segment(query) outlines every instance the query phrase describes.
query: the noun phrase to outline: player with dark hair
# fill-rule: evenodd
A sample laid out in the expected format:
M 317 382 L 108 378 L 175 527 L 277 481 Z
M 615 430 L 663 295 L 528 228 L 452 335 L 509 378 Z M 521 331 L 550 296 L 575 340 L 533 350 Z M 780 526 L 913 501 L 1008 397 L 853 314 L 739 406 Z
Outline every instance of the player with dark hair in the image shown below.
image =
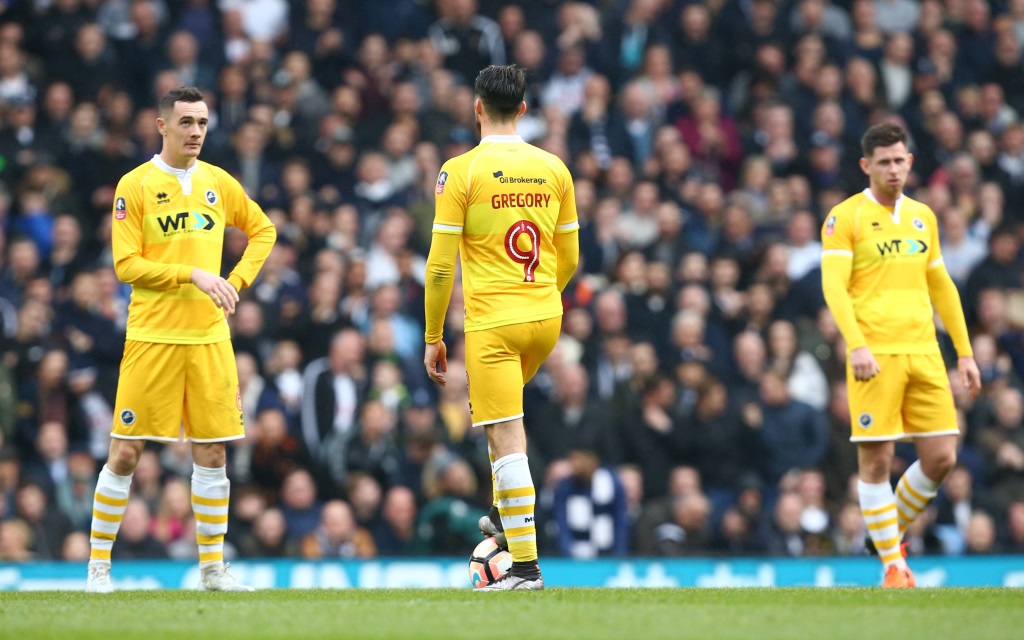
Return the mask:
M 869 187 L 833 208 L 822 227 L 822 274 L 825 299 L 847 344 L 847 374 L 852 430 L 851 441 L 858 445 L 859 502 L 871 538 L 885 568 L 884 587 L 912 587 L 915 583 L 900 543 L 907 526 L 923 511 L 956 461 L 959 429 L 949 382 L 936 338 L 933 305 L 957 348 L 960 380 L 973 396 L 980 390 L 980 374 L 973 356 L 959 294 L 944 265 L 935 213 L 927 206 L 902 194 L 913 160 L 907 146 L 907 136 L 900 127 L 886 123 L 871 127 L 863 136 L 860 167 L 869 178 Z M 895 440 L 913 438 L 919 457 L 900 479 L 894 493 L 890 479 Z
M 491 458 L 494 501 L 490 516 L 481 520 L 481 530 L 490 534 L 502 533 L 515 562 L 505 578 L 483 588 L 490 590 L 541 590 L 544 585 L 539 569 L 534 516 L 535 491 L 526 456 L 526 438 L 523 423 L 523 385 L 535 375 L 559 338 L 562 312 L 561 294 L 579 263 L 578 226 L 573 183 L 569 171 L 560 159 L 523 141 L 516 133 L 516 122 L 525 111 L 525 71 L 515 66 L 488 66 L 476 78 L 474 110 L 482 139 L 476 148 L 444 163 L 437 179 L 433 238 L 427 262 L 425 301 L 426 320 L 424 364 L 432 380 L 444 386 L 447 363 L 442 331 L 454 281 L 456 255 L 460 253 L 465 304 L 466 367 L 473 426 L 486 429 Z
M 192 86 L 173 89 L 160 99 L 156 125 L 163 139 L 161 152 L 123 177 L 116 186 L 112 227 L 112 249 L 117 278 L 132 285 L 125 347 L 120 369 L 109 458 L 98 477 L 94 500 L 87 592 L 113 592 L 110 576 L 111 551 L 127 505 L 130 482 L 146 440 L 173 442 L 183 436 L 191 441 L 194 464 L 191 489 L 201 572 L 200 589 L 224 591 L 252 591 L 228 574 L 223 560 L 223 542 L 227 527 L 229 495 L 225 442 L 245 437 L 237 373 L 226 316 L 234 312 L 240 290 L 252 283 L 276 240 L 276 230 L 259 206 L 247 197 L 240 184 L 224 170 L 198 160 L 210 121 L 202 93 Z M 226 279 L 219 277 L 226 226 L 238 227 L 250 238 L 244 254 Z

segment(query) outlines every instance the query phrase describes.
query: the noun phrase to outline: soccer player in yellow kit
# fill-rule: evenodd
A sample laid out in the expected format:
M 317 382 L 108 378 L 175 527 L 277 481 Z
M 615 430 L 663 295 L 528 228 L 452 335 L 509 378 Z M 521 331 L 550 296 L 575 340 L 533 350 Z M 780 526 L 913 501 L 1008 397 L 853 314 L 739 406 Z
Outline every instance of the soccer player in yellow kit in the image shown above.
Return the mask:
M 200 590 L 252 591 L 225 571 L 222 551 L 228 516 L 229 486 L 224 442 L 245 437 L 237 374 L 226 316 L 234 312 L 239 291 L 253 281 L 275 242 L 276 230 L 259 206 L 247 197 L 239 183 L 222 169 L 197 160 L 207 132 L 208 109 L 198 88 L 185 87 L 172 90 L 160 99 L 156 124 L 163 140 L 161 153 L 124 176 L 116 187 L 112 227 L 112 251 L 117 278 L 132 285 L 126 340 L 116 397 L 110 454 L 98 478 L 94 499 L 87 592 L 113 592 L 110 576 L 111 550 L 128 502 L 130 482 L 146 440 L 169 442 L 184 436 L 193 442 L 192 498 L 201 571 Z M 245 253 L 226 279 L 219 277 L 225 227 L 238 227 L 250 238 Z
M 943 263 L 936 216 L 929 207 L 902 194 L 914 158 L 907 150 L 907 136 L 899 126 L 885 123 L 870 127 L 862 139 L 861 168 L 869 178 L 869 187 L 833 208 L 822 227 L 822 274 L 825 299 L 847 344 L 847 370 L 852 437 L 858 448 L 860 505 L 869 533 L 885 569 L 884 587 L 914 587 L 914 579 L 899 545 L 906 527 L 922 512 L 956 462 L 958 426 L 952 395 L 935 334 L 933 305 L 957 348 L 960 380 L 973 396 L 980 390 L 980 374 L 973 356 L 959 295 Z M 913 438 L 919 459 L 907 469 L 894 491 L 889 481 L 895 440 Z
M 579 263 L 578 224 L 572 178 L 562 160 L 523 141 L 516 133 L 516 121 L 525 111 L 525 73 L 520 67 L 491 65 L 480 72 L 475 83 L 475 112 L 482 139 L 476 148 L 443 164 L 437 182 L 433 237 L 426 268 L 425 314 L 426 320 L 424 365 L 436 383 L 446 385 L 446 348 L 441 336 L 454 279 L 456 255 L 460 253 L 465 304 L 466 369 L 473 426 L 486 429 L 491 459 L 495 508 L 481 525 L 486 534 L 502 530 L 514 563 L 507 577 L 483 588 L 491 590 L 540 590 L 544 587 L 539 568 L 534 517 L 535 491 L 527 461 L 523 413 L 523 386 L 535 375 L 559 338 L 562 312 L 561 294 Z

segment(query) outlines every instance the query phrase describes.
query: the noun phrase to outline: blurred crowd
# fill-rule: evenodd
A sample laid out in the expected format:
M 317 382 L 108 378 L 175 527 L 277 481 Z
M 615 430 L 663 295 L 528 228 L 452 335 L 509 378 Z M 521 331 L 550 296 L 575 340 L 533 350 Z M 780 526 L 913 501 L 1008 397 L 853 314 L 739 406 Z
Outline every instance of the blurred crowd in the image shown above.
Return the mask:
M 0 3 L 0 532 L 0 562 L 86 558 L 94 481 L 106 454 L 130 291 L 112 271 L 109 240 L 113 188 L 120 176 L 160 151 L 154 102 L 171 87 L 196 84 L 205 91 L 212 118 L 202 158 L 232 171 L 277 226 L 279 242 L 231 319 L 248 437 L 228 446 L 232 488 L 228 557 L 344 558 L 425 554 L 467 555 L 479 538 L 475 522 L 491 502 L 485 434 L 471 427 L 465 385 L 431 386 L 422 367 L 424 258 L 429 248 L 435 182 L 441 162 L 476 145 L 472 81 L 485 64 L 517 63 L 529 70 L 528 111 L 519 124 L 523 138 L 560 156 L 573 171 L 581 226 L 581 266 L 566 291 L 562 340 L 524 395 L 542 556 L 866 555 L 868 542 L 857 503 L 842 341 L 820 293 L 820 225 L 831 207 L 867 185 L 857 167 L 859 134 L 876 121 L 897 121 L 910 131 L 915 162 L 908 192 L 937 212 L 946 264 L 961 291 L 985 387 L 975 401 L 965 395 L 948 338 L 939 328 L 963 436 L 960 460 L 934 503 L 908 533 L 913 554 L 1024 553 L 1024 285 L 1021 278 L 1024 207 L 1024 0 L 523 0 L 508 2 L 481 0 L 20 0 Z M 188 443 L 149 446 L 142 456 L 113 558 L 197 557 L 187 480 L 192 468 Z M 446 325 L 450 380 L 463 379 L 461 294 L 457 286 Z M 225 237 L 225 274 L 245 249 L 245 237 L 234 230 Z M 894 474 L 913 461 L 913 446 L 900 443 Z

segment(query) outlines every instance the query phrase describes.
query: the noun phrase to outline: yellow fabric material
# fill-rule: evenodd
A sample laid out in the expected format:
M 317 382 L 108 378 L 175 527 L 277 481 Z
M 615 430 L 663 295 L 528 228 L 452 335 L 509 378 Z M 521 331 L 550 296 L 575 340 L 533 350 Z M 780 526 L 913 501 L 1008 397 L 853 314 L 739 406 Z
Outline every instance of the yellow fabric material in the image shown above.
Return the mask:
M 846 342 L 848 352 L 864 346 L 867 342 L 857 322 L 856 315 L 848 290 L 850 279 L 852 263 L 852 256 L 834 255 L 824 255 L 822 259 L 822 282 L 824 297 L 839 330 Z
M 892 210 L 880 204 L 866 190 L 833 207 L 822 228 L 822 278 L 825 297 L 850 350 L 868 345 L 874 354 L 925 354 L 938 353 L 932 305 L 932 271 L 943 271 L 936 216 L 927 205 L 902 196 Z M 941 303 L 956 332 L 955 316 L 962 318 L 962 311 L 944 291 L 940 291 Z
M 899 440 L 908 437 L 932 436 L 958 433 L 958 423 L 948 377 L 941 354 L 911 355 L 883 354 L 875 355 L 880 368 L 879 374 L 867 381 L 855 381 L 851 366 L 847 363 L 847 379 L 851 426 L 851 442 Z
M 234 351 L 230 340 L 210 344 L 188 345 L 165 344 L 127 340 L 125 345 L 115 403 L 112 437 L 166 441 L 178 441 L 183 430 L 185 438 L 200 442 L 226 441 L 245 437 Z
M 557 259 L 557 268 L 556 285 L 559 292 L 564 291 L 568 283 L 574 274 L 579 262 L 579 234 L 577 229 L 569 233 L 555 234 L 554 243 Z
M 953 343 L 959 357 L 973 356 L 973 350 L 970 341 L 959 293 L 945 266 L 940 264 L 935 266 L 928 270 L 927 279 L 931 300 Z
M 535 375 L 554 347 L 560 334 L 561 317 L 554 317 L 541 321 L 522 323 L 467 333 L 465 345 L 466 358 L 465 363 L 469 389 L 470 413 L 473 426 L 477 427 L 523 417 L 523 387 Z
M 117 185 L 112 216 L 112 248 L 115 269 L 120 280 L 133 285 L 126 339 L 149 342 L 180 344 L 206 344 L 230 339 L 225 314 L 202 291 L 190 284 L 193 267 L 215 274 L 220 274 L 225 229 L 228 225 L 240 228 L 249 238 L 247 249 L 227 279 L 239 291 L 253 281 L 276 240 L 276 230 L 259 206 L 247 197 L 239 183 L 224 170 L 200 161 L 191 176 L 191 192 L 186 194 L 178 177 L 166 172 L 151 160 L 125 175 Z
M 449 234 L 460 238 L 460 253 L 465 304 L 465 329 L 466 333 L 513 324 L 547 319 L 563 314 L 559 286 L 558 254 L 553 241 L 555 234 L 576 232 L 578 224 L 572 178 L 564 163 L 554 155 L 526 143 L 517 136 L 486 136 L 475 149 L 445 162 L 438 176 L 433 234 L 435 244 L 439 235 Z M 447 305 L 445 285 L 447 264 L 438 266 L 436 260 L 427 278 L 427 296 L 444 298 L 427 303 L 427 342 L 436 342 Z
M 430 344 L 436 343 L 442 339 L 444 322 L 454 282 L 455 264 L 460 242 L 459 236 L 445 233 L 434 233 L 426 264 L 425 289 L 425 341 Z

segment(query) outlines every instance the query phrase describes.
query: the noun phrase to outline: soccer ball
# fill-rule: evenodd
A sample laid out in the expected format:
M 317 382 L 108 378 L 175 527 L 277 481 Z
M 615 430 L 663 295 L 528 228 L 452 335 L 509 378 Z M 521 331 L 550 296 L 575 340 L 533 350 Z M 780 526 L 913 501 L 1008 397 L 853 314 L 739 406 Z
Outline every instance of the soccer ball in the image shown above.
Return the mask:
M 484 587 L 502 578 L 511 569 L 513 562 L 512 555 L 498 546 L 493 537 L 487 537 L 476 546 L 469 560 L 469 578 L 475 588 Z

